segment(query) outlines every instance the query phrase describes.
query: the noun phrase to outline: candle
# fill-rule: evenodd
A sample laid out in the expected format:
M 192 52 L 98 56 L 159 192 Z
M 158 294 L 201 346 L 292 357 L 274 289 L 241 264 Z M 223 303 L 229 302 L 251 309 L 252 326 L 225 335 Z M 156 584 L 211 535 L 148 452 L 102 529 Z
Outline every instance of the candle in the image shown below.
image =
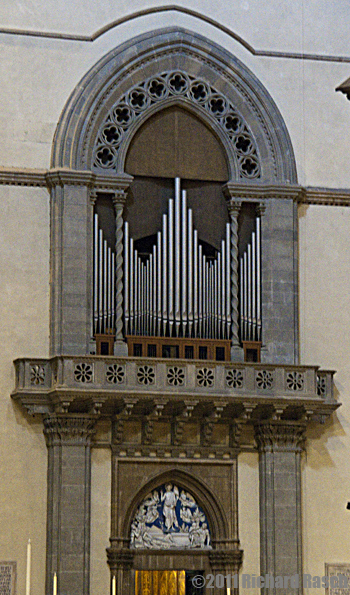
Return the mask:
M 29 538 L 27 546 L 27 557 L 26 576 L 26 592 L 25 590 L 26 595 L 30 595 L 30 588 L 31 568 L 31 542 Z
M 112 595 L 116 595 L 116 576 L 113 576 L 112 579 Z
M 58 573 L 54 572 L 53 579 L 53 595 L 57 595 L 57 574 Z

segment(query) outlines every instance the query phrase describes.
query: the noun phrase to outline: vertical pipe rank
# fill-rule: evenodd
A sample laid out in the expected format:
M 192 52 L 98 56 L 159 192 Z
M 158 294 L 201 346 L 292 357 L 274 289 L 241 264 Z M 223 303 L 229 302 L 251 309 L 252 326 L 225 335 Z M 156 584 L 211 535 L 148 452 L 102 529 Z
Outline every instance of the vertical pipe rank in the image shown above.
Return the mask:
M 181 241 L 181 309 L 182 331 L 182 336 L 185 337 L 187 329 L 187 285 L 188 281 L 187 276 L 187 258 L 188 254 L 187 249 L 188 249 L 187 242 L 187 209 L 186 192 L 184 189 L 182 192 L 181 219 L 180 233 Z
M 193 301 L 194 323 L 194 337 L 197 337 L 199 332 L 198 325 L 198 275 L 198 233 L 196 228 L 193 233 L 193 277 L 194 281 L 193 292 Z M 190 279 L 190 273 L 189 276 Z
M 181 301 L 180 284 L 181 273 L 180 268 L 180 220 L 181 195 L 180 186 L 180 178 L 175 178 L 175 216 L 174 223 L 175 245 L 174 250 L 175 268 L 174 266 L 175 278 L 174 288 L 175 294 L 174 296 L 175 300 L 175 330 L 176 336 L 179 336 L 179 331 L 181 322 L 180 299 Z
M 124 317 L 125 331 L 125 335 L 129 335 L 129 226 L 127 221 L 125 221 L 124 228 Z

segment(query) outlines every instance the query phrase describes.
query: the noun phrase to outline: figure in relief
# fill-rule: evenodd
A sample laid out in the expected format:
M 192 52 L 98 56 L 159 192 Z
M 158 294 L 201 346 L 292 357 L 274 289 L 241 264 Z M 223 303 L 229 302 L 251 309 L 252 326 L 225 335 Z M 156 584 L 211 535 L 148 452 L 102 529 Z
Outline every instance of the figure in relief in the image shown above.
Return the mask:
M 211 548 L 211 541 L 209 528 L 205 513 L 196 502 L 192 495 L 172 484 L 169 483 L 149 493 L 139 507 L 131 524 L 130 537 L 130 547 L 137 548 L 172 549 L 176 548 L 180 549 L 193 548 L 207 549 Z
M 167 531 L 169 531 L 174 527 L 178 528 L 179 526 L 176 516 L 176 512 L 175 508 L 180 495 L 176 486 L 175 485 L 173 490 L 171 484 L 167 484 L 165 493 L 161 497 L 161 501 L 164 502 L 163 510 L 163 514 L 165 519 L 165 526 Z

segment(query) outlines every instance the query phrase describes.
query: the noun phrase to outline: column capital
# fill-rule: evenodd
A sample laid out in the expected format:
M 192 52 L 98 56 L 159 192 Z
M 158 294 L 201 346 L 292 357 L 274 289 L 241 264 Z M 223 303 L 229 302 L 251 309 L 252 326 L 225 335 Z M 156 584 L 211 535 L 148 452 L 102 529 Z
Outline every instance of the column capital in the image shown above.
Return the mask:
M 242 202 L 238 200 L 234 199 L 231 199 L 227 200 L 227 206 L 229 214 L 231 219 L 236 218 L 237 218 L 240 212 L 242 204 Z
M 221 571 L 230 570 L 234 572 L 234 573 L 238 573 L 242 563 L 243 555 L 243 550 L 238 549 L 238 544 L 235 545 L 237 549 L 229 551 L 230 550 L 213 550 L 209 552 L 209 560 L 212 570 L 217 571 Z
M 126 174 L 117 174 L 112 176 L 108 175 L 96 175 L 94 182 L 94 188 L 97 192 L 106 193 L 112 194 L 112 198 L 115 205 L 119 204 L 123 206 L 126 200 L 128 190 L 134 178 L 130 175 Z
M 263 200 L 262 202 L 259 202 L 256 207 L 256 212 L 259 217 L 261 217 L 265 214 L 266 208 L 266 204 Z
M 44 433 L 47 446 L 70 445 L 74 445 L 89 446 L 91 443 L 91 439 L 95 431 L 95 424 L 99 415 L 73 414 L 55 414 L 46 415 L 43 420 L 44 426 Z
M 283 421 L 267 421 L 258 423 L 254 425 L 255 433 L 255 438 L 257 443 L 258 451 L 260 452 L 277 451 L 286 451 L 301 452 L 304 448 L 306 423 L 298 423 Z
M 127 570 L 131 569 L 133 565 L 134 556 L 134 552 L 132 550 L 124 548 L 120 549 L 114 548 L 113 546 L 106 549 L 107 555 L 107 562 L 109 566 L 112 573 L 115 573 L 118 569 L 122 569 Z

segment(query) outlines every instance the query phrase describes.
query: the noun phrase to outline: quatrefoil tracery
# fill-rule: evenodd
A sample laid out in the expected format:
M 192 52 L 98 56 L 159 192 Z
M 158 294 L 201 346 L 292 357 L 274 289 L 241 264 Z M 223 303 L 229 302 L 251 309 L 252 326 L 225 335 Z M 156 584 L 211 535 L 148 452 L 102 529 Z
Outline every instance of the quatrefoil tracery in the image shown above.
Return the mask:
M 118 154 L 124 138 L 132 124 L 151 106 L 172 97 L 182 97 L 214 118 L 224 133 L 236 154 L 239 178 L 260 179 L 261 173 L 256 143 L 250 131 L 241 116 L 227 98 L 206 82 L 180 71 L 162 73 L 158 76 L 150 78 L 130 89 L 113 107 L 106 118 L 98 135 L 94 149 L 94 167 L 107 169 L 116 169 L 118 165 Z

